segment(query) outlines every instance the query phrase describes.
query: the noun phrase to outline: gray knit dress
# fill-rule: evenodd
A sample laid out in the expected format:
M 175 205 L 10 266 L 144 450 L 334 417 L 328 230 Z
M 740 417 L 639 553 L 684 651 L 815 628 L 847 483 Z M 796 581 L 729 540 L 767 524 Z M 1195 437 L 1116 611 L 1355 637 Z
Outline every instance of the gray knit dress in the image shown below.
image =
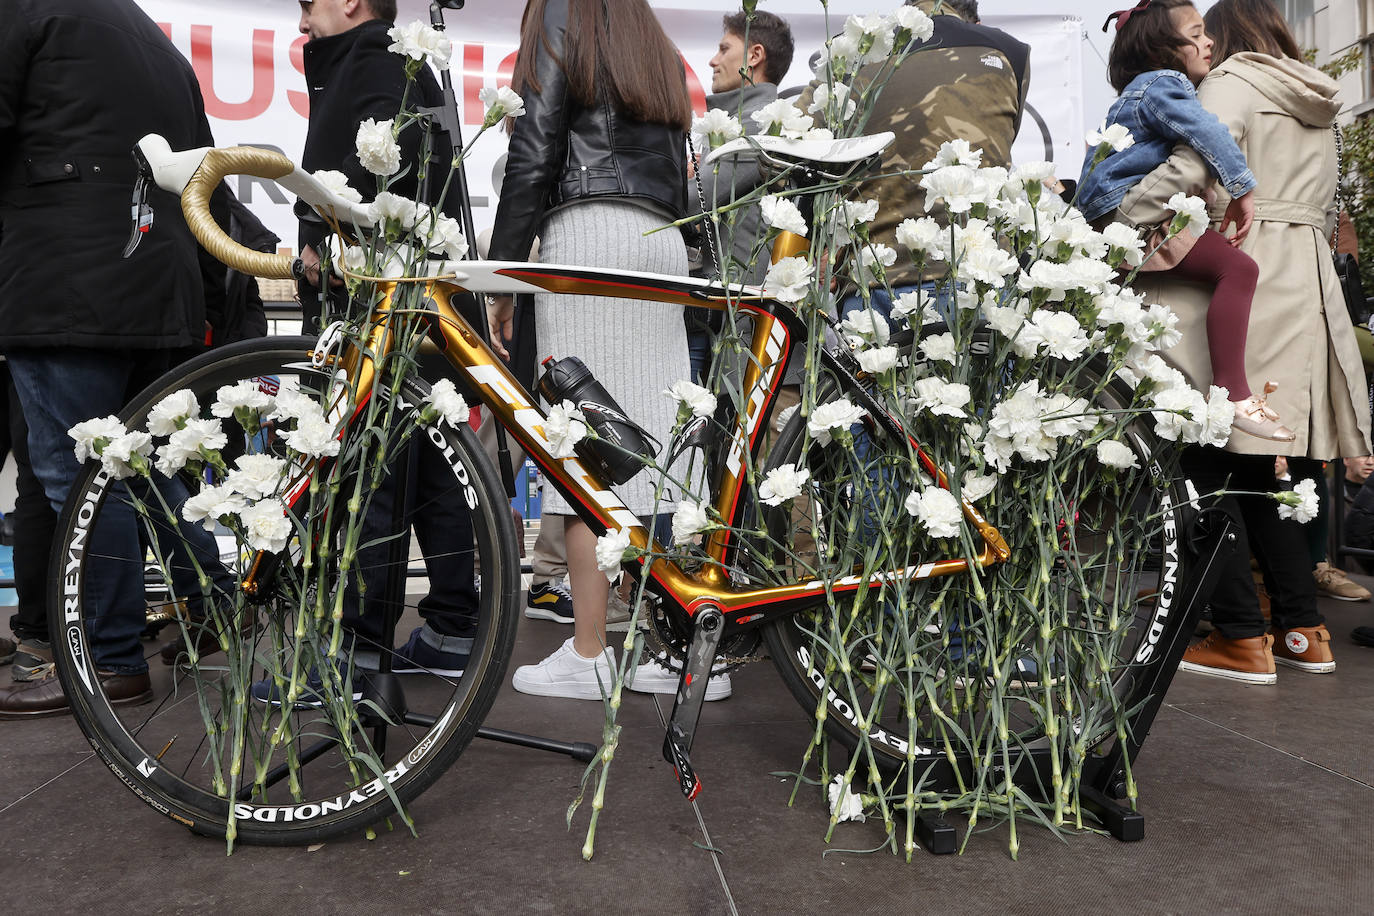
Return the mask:
M 676 403 L 662 393 L 678 380 L 691 379 L 682 306 L 663 303 L 590 296 L 535 294 L 537 358 L 578 356 L 629 416 L 667 448 L 676 416 Z M 547 216 L 540 230 L 540 260 L 545 263 L 630 270 L 686 276 L 688 269 L 682 234 L 671 229 L 645 235 L 647 231 L 663 226 L 666 220 L 644 207 L 621 199 L 590 199 L 558 209 Z M 644 518 L 654 511 L 654 492 L 660 474 L 647 469 L 614 490 L 630 510 Z M 567 502 L 551 488 L 545 488 L 543 512 L 555 514 L 574 514 Z M 685 495 L 671 482 L 665 489 L 657 512 L 672 512 L 676 501 Z M 680 480 L 687 464 L 680 459 L 670 473 Z

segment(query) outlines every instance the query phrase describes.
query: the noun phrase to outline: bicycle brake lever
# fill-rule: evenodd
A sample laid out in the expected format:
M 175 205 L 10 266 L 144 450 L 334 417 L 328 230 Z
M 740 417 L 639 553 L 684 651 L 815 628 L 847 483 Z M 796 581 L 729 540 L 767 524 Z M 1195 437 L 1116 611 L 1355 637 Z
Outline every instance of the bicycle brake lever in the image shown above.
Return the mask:
M 132 224 L 130 236 L 123 250 L 122 258 L 128 259 L 137 248 L 144 234 L 148 232 L 153 225 L 154 215 L 151 205 L 147 203 L 147 189 L 151 176 L 147 163 L 136 151 L 135 157 L 138 162 L 139 169 L 132 196 L 131 213 Z

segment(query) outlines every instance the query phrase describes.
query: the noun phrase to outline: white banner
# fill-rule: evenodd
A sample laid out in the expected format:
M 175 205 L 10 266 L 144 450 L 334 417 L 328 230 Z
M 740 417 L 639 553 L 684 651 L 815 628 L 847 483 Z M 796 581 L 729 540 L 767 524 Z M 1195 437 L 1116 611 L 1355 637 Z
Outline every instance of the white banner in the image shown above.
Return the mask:
M 193 64 L 218 145 L 246 144 L 275 148 L 299 162 L 308 114 L 301 49 L 306 38 L 297 31 L 299 5 L 281 0 L 138 0 Z M 1081 22 L 1073 16 L 987 16 L 985 24 L 1001 28 L 1031 45 L 1031 82 L 1027 113 L 1013 153 L 1019 161 L 1054 160 L 1062 177 L 1077 177 L 1083 150 Z M 446 11 L 448 32 L 454 43 L 452 73 L 466 137 L 472 137 L 483 115 L 477 92 L 485 86 L 508 85 L 518 38 L 521 5 L 515 0 L 470 0 L 463 11 Z M 666 30 L 682 52 L 694 101 L 701 111 L 710 81 L 709 59 L 714 55 L 721 32 L 721 15 L 739 8 L 737 3 L 718 0 L 656 0 L 652 4 Z M 782 90 L 803 86 L 809 79 L 808 59 L 827 34 L 838 31 L 844 18 L 834 11 L 863 12 L 886 6 L 833 1 L 828 22 L 815 0 L 774 0 L 769 9 L 789 19 L 798 51 Z M 474 147 L 466 164 L 478 231 L 492 223 L 504 161 L 504 134 L 492 130 Z M 283 250 L 293 249 L 297 234 L 288 197 L 270 183 L 239 177 L 234 191 L 283 241 Z M 400 0 L 399 21 L 428 17 L 428 1 Z

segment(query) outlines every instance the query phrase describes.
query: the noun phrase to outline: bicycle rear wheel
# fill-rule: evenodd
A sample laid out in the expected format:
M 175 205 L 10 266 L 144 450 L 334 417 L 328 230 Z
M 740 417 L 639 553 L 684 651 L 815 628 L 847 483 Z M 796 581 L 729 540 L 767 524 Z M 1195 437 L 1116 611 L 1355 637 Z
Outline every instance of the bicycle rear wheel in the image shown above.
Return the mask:
M 365 827 L 396 813 L 437 779 L 474 737 L 503 680 L 515 634 L 520 565 L 510 508 L 491 464 L 470 428 L 439 421 L 416 432 L 441 453 L 449 475 L 446 487 L 463 495 L 471 520 L 477 626 L 467 664 L 461 674 L 364 675 L 351 728 L 331 713 L 364 651 L 391 647 L 361 644 L 338 655 L 338 678 L 328 671 L 302 672 L 306 685 L 299 701 L 282 703 L 280 688 L 243 703 L 251 684 L 287 672 L 306 642 L 294 628 L 303 605 L 298 568 L 263 578 L 269 585 L 256 603 L 233 602 L 250 572 L 250 556 L 231 538 L 221 537 L 220 557 L 200 537 L 177 540 L 163 513 L 129 514 L 129 500 L 178 502 L 200 485 L 185 472 L 150 483 L 112 480 L 95 461 L 84 466 L 60 521 L 53 562 L 64 574 L 51 591 L 49 616 L 56 663 L 76 720 L 105 764 L 148 805 L 199 833 L 270 845 L 306 844 Z M 263 393 L 292 388 L 323 402 L 330 374 L 311 365 L 312 338 L 276 338 L 233 345 L 194 360 L 151 385 L 120 416 L 130 429 L 146 428 L 150 409 L 172 393 L 187 389 L 196 396 L 202 418 L 216 420 L 228 440 L 227 451 L 274 456 L 283 452 L 280 422 L 265 419 L 251 431 L 233 418 L 212 418 L 209 408 L 221 387 L 246 382 Z M 96 661 L 102 584 L 134 567 L 141 582 L 148 557 L 165 581 L 148 586 L 153 600 L 175 601 L 186 646 L 169 664 L 148 648 L 154 700 L 139 706 L 113 706 L 100 688 Z M 297 540 L 277 557 L 286 568 L 299 563 L 301 531 L 322 542 L 340 538 L 340 527 L 298 518 Z M 429 387 L 419 379 L 405 382 L 396 404 L 398 423 L 411 422 Z M 99 533 L 121 525 L 125 540 L 139 538 L 137 551 L 104 551 Z M 343 586 L 344 574 L 318 559 L 327 573 L 312 580 L 332 594 Z M 337 461 L 359 463 L 340 475 L 368 473 L 364 449 Z M 214 583 L 197 591 L 188 581 Z
M 769 623 L 763 632 L 773 661 L 791 693 L 808 713 L 823 720 L 824 732 L 852 752 L 865 732 L 877 766 L 891 775 L 911 764 L 929 790 L 948 791 L 988 749 L 971 738 L 988 732 L 989 721 L 1006 723 L 1006 742 L 1024 755 L 1054 745 L 1036 706 L 1046 685 L 1072 683 L 1076 698 L 1082 686 L 1106 678 L 1110 703 L 1128 716 L 1144 701 L 1152 669 L 1184 615 L 1172 599 L 1186 572 L 1180 513 L 1187 501 L 1177 481 L 1167 478 L 1155 458 L 1156 438 L 1143 420 L 1135 419 L 1121 436 L 1140 468 L 1127 474 L 1110 473 L 1093 459 L 1086 460 L 1059 489 L 1082 496 L 1059 523 L 1060 544 L 1050 567 L 1046 591 L 1059 590 L 1063 613 L 1052 625 L 1061 669 L 1012 679 L 1012 690 L 991 690 L 986 641 L 1008 638 L 987 622 L 940 612 L 896 614 L 897 588 L 926 601 L 958 603 L 936 587 L 921 593 L 914 583 L 889 583 L 862 607 L 849 594 L 828 602 L 822 593 L 813 609 Z M 805 420 L 799 414 L 789 419 L 767 461 L 768 470 L 790 463 L 810 470 L 809 486 L 788 517 L 776 512 L 768 523 L 774 541 L 791 541 L 791 560 L 775 566 L 795 579 L 805 566 L 835 577 L 862 573 L 874 543 L 885 541 L 888 530 L 909 531 L 916 523 L 904 514 L 873 518 L 875 500 L 864 490 L 875 486 L 906 494 L 929 484 L 912 463 L 906 443 L 894 443 L 878 425 L 868 424 L 860 446 L 869 477 L 855 481 L 854 456 L 842 447 L 807 442 Z M 1097 715 L 1074 714 L 1065 725 L 1092 755 L 1104 755 L 1120 738 L 1115 717 L 1099 709 Z M 1131 405 L 1131 392 L 1117 381 L 1104 384 L 1099 372 L 1084 371 L 1078 380 L 1094 407 L 1115 412 Z M 897 536 L 898 555 L 878 551 L 877 570 L 922 563 L 930 542 Z M 848 664 L 839 664 L 832 651 L 837 622 L 859 637 L 847 642 Z M 1077 650 L 1095 639 L 1112 645 L 1112 658 L 1085 660 Z M 1148 529 L 1131 546 L 1113 542 L 1122 521 Z M 905 657 L 884 671 L 882 646 L 905 643 Z M 966 575 L 942 581 L 971 604 Z M 989 519 L 1006 533 L 1027 520 L 999 517 L 994 509 Z M 896 619 L 915 621 L 914 632 L 894 633 Z M 983 587 L 997 589 L 1000 570 L 991 569 Z M 897 681 L 909 677 L 908 702 L 903 703 Z M 1016 664 L 1017 653 L 1002 654 L 1000 664 Z M 795 531 L 815 532 L 815 543 Z M 1017 778 L 1036 779 L 1028 769 Z

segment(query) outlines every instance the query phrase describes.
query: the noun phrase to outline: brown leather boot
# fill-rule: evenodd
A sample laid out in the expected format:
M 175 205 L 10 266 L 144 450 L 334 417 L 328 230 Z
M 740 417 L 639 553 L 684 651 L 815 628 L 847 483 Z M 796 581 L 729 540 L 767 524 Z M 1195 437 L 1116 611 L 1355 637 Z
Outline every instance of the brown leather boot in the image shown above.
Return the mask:
M 1240 681 L 1248 684 L 1269 685 L 1276 683 L 1275 656 L 1271 650 L 1274 640 L 1270 634 L 1249 638 L 1229 639 L 1215 630 L 1200 642 L 1190 647 L 1184 654 L 1178 670 Z
M 1313 673 L 1333 673 L 1336 666 L 1330 647 L 1330 633 L 1324 625 L 1310 628 L 1297 628 L 1273 631 L 1273 653 L 1275 662 Z

